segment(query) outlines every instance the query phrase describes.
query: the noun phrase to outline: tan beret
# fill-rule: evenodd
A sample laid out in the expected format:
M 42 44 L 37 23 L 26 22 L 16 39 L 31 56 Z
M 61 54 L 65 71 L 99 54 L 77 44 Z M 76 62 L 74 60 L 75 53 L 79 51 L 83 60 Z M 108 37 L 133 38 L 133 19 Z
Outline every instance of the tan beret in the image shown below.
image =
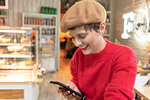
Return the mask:
M 73 28 L 74 27 L 83 25 L 87 24 L 100 22 L 105 21 L 106 17 L 106 11 L 104 7 L 99 3 L 93 0 L 83 0 L 78 2 L 77 2 L 71 7 L 70 7 L 64 15 L 61 21 L 60 25 L 61 31 L 65 33 L 66 32 L 67 32 L 69 28 Z

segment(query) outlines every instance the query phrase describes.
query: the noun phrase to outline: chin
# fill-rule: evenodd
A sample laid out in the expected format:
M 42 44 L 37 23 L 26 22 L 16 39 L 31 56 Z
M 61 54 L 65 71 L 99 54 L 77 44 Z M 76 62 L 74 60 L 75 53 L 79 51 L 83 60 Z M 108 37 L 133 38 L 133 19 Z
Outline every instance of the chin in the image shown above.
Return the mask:
M 87 51 L 83 51 L 82 49 L 83 54 L 86 55 L 91 54 L 91 53 Z

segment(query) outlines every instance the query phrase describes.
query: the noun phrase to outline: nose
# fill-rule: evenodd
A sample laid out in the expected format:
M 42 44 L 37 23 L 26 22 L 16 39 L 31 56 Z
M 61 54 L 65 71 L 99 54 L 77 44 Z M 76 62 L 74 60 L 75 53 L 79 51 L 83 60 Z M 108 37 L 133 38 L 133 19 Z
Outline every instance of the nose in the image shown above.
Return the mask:
M 80 40 L 76 39 L 73 41 L 73 42 L 76 47 L 79 47 L 82 43 Z

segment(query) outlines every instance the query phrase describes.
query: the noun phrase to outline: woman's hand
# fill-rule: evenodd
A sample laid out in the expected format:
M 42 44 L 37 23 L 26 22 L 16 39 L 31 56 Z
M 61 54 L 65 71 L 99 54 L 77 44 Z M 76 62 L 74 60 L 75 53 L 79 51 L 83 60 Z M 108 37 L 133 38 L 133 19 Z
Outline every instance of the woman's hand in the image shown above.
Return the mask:
M 66 98 L 69 100 L 81 100 L 81 97 L 78 96 L 73 93 L 71 95 L 70 91 L 67 91 L 63 88 L 59 88 L 58 93 L 60 93 Z M 79 90 L 73 82 L 69 81 L 66 85 L 77 92 L 81 94 L 80 90 Z

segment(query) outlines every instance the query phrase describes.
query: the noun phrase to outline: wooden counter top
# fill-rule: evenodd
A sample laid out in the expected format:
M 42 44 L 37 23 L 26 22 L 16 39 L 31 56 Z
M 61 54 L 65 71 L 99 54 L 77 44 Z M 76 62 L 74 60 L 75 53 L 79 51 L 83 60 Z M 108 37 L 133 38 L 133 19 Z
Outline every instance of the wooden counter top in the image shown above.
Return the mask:
M 150 86 L 145 86 L 143 87 L 136 87 L 134 88 L 134 92 L 141 96 L 143 99 L 141 100 L 145 99 L 143 100 L 150 100 Z
M 148 69 L 144 69 L 141 67 L 137 67 L 137 71 L 138 73 L 142 73 L 145 74 L 150 73 L 150 70 Z
M 31 70 L 27 71 L 29 70 L 0 70 L 0 83 L 39 83 L 43 81 L 43 78 L 39 78 L 33 77 L 32 72 Z

